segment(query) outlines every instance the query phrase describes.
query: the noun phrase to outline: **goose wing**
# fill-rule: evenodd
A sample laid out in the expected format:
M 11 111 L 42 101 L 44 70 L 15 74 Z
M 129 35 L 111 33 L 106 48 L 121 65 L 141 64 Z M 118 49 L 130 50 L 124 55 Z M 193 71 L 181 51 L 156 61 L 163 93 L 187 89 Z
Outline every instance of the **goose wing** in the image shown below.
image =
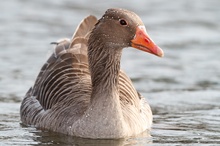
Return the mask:
M 38 75 L 34 85 L 27 93 L 22 103 L 21 108 L 21 116 L 22 122 L 27 123 L 33 124 L 30 119 L 36 117 L 41 113 L 49 109 L 56 110 L 59 106 L 68 107 L 68 105 L 73 105 L 77 103 L 86 104 L 90 100 L 91 88 L 91 79 L 89 70 L 88 66 L 87 49 L 87 40 L 91 30 L 94 26 L 97 21 L 96 17 L 92 16 L 89 16 L 83 20 L 78 27 L 71 40 L 67 39 L 63 39 L 52 43 L 56 45 L 54 51 L 42 68 Z
M 94 16 L 89 16 L 83 20 L 77 28 L 76 32 L 75 32 L 71 41 L 66 39 L 59 41 L 54 51 L 54 52 L 42 68 L 38 76 L 35 84 L 33 88 L 33 96 L 36 96 L 36 99 L 40 102 L 44 109 L 49 109 L 56 104 L 60 102 L 68 100 L 70 103 L 70 98 L 85 97 L 81 95 L 86 93 L 89 94 L 91 90 L 90 85 L 91 87 L 90 75 L 88 67 L 87 48 L 87 39 L 88 35 L 94 26 L 97 20 Z

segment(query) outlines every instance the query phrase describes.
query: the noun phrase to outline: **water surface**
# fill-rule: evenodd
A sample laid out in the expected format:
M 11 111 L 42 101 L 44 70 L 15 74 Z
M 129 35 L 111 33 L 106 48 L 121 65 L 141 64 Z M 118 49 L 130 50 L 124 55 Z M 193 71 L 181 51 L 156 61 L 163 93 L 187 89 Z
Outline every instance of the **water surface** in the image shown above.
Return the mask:
M 23 0 L 8 0 L 1 2 L 0 9 L 0 34 L 1 32 L 0 42 L 0 145 L 41 145 L 45 144 L 76 145 L 113 145 L 157 145 L 161 144 L 172 145 L 215 145 L 220 144 L 220 55 L 220 0 L 152 0 L 143 1 L 139 0 L 130 2 L 124 0 L 103 2 L 98 0 L 90 1 L 86 0 L 76 1 L 65 0 L 61 1 L 55 0 L 35 0 L 31 1 Z M 146 25 L 147 30 L 152 39 L 165 51 L 165 57 L 161 58 L 130 48 L 124 49 L 122 60 L 122 67 L 132 79 L 138 91 L 147 98 L 152 108 L 154 116 L 154 124 L 150 133 L 151 137 L 147 135 L 131 138 L 119 140 L 93 140 L 77 138 L 51 132 L 45 131 L 31 127 L 20 126 L 19 109 L 20 103 L 27 90 L 32 86 L 40 68 L 46 60 L 52 50 L 52 46 L 49 43 L 64 37 L 71 37 L 78 23 L 87 15 L 91 14 L 101 17 L 105 10 L 111 7 L 119 7 L 131 10 L 138 14 Z

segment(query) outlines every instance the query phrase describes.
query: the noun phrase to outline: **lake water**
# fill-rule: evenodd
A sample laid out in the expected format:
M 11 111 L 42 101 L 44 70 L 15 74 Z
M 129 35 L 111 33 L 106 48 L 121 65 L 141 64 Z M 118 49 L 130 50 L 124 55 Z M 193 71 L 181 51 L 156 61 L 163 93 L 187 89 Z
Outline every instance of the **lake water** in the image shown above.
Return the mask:
M 0 10 L 0 123 L 0 145 L 43 145 L 47 144 L 54 145 L 85 145 L 116 146 L 127 145 L 131 146 L 136 145 L 208 145 L 220 145 L 220 52 L 220 0 L 148 0 L 144 1 L 138 0 L 132 2 L 124 0 L 119 1 L 115 0 L 106 2 L 99 0 L 90 1 L 86 0 L 75 1 L 67 0 L 60 1 L 56 0 L 7 0 L 1 1 Z M 101 17 L 105 10 L 111 7 L 119 7 L 131 10 L 138 14 L 146 25 L 147 30 L 152 39 L 165 51 L 165 57 L 161 58 L 130 48 L 124 49 L 122 61 L 122 67 L 132 79 L 138 91 L 146 97 L 151 105 L 154 116 L 154 123 L 149 136 L 143 136 L 119 140 L 93 140 L 77 138 L 46 131 L 42 131 L 31 127 L 24 127 L 20 124 L 19 109 L 20 103 L 27 90 L 32 86 L 37 75 L 41 67 L 46 60 L 52 50 L 50 43 L 64 37 L 71 37 L 78 23 L 87 15 L 92 14 Z

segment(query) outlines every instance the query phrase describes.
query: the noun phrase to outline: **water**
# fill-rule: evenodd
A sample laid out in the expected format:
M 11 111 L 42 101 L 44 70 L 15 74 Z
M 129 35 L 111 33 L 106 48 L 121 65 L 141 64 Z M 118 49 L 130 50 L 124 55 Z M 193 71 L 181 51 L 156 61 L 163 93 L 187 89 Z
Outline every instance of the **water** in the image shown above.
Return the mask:
M 131 2 L 125 0 L 104 2 L 95 0 L 92 3 L 87 0 L 75 1 L 65 0 L 61 1 L 55 0 L 34 0 L 30 1 L 24 0 L 9 0 L 1 2 L 0 9 L 0 81 L 0 145 L 42 145 L 46 144 L 75 145 L 155 145 L 163 144 L 168 145 L 215 145 L 220 144 L 220 57 L 220 0 L 152 0 L 143 1 L 139 0 Z M 163 59 L 136 50 L 131 48 L 125 49 L 122 60 L 122 67 L 132 79 L 136 87 L 148 100 L 152 108 L 154 116 L 154 123 L 151 133 L 151 137 L 145 136 L 120 140 L 92 140 L 76 138 L 20 125 L 19 110 L 20 103 L 24 95 L 28 89 L 34 82 L 39 70 L 53 48 L 49 43 L 63 37 L 71 37 L 74 30 L 81 19 L 90 14 L 100 17 L 106 9 L 111 7 L 120 7 L 132 10 L 140 16 L 146 25 L 147 30 L 151 37 L 165 52 L 165 56 Z

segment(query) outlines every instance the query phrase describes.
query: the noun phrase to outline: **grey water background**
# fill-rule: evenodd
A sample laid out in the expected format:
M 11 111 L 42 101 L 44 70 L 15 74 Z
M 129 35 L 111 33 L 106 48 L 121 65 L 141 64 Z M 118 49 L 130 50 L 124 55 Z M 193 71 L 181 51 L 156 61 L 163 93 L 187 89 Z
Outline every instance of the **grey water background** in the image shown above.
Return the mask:
M 0 145 L 95 145 L 144 145 L 157 145 L 161 144 L 168 145 L 220 145 L 220 0 L 144 0 L 128 1 L 124 0 L 118 1 L 83 0 L 77 1 L 65 0 L 61 1 L 55 0 L 7 0 L 1 1 L 0 8 Z M 165 52 L 165 57 L 161 58 L 130 48 L 124 49 L 122 60 L 122 69 L 126 71 L 131 78 L 139 92 L 147 98 L 151 106 L 154 116 L 154 123 L 150 133 L 152 137 L 146 136 L 116 140 L 93 140 L 77 138 L 24 126 L 20 125 L 19 108 L 22 99 L 29 87 L 33 85 L 36 77 L 41 67 L 51 52 L 53 47 L 49 43 L 64 37 L 70 38 L 79 22 L 87 15 L 92 14 L 100 18 L 106 9 L 111 7 L 119 7 L 128 9 L 137 13 L 142 19 L 150 36 Z

